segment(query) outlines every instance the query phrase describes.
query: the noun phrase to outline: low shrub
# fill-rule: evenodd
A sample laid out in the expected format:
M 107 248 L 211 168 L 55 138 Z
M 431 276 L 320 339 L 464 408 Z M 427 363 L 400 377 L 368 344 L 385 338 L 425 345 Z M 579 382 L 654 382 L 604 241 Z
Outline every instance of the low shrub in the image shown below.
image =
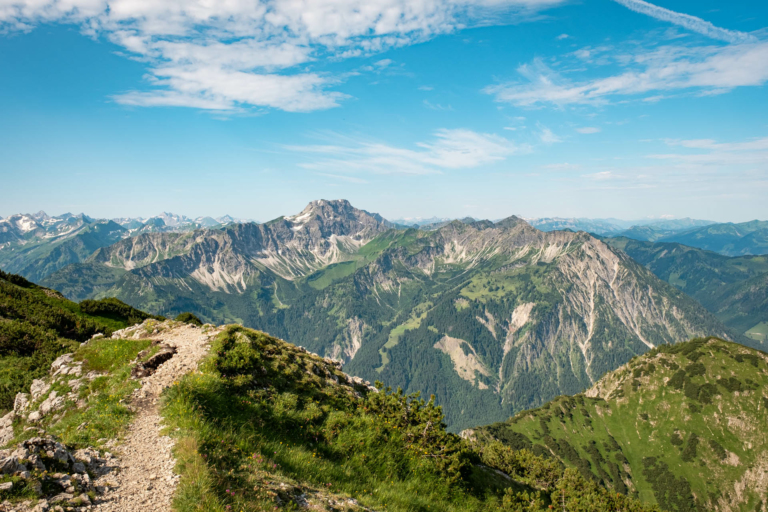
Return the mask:
M 197 316 L 189 312 L 185 312 L 178 315 L 174 320 L 185 323 L 198 326 L 198 327 L 203 325 L 203 323 Z

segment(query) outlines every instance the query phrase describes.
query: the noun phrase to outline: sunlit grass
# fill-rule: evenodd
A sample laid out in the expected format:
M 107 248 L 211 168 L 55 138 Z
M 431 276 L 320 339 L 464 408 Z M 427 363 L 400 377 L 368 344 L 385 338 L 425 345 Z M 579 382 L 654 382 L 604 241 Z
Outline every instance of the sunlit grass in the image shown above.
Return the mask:
M 189 374 L 169 390 L 162 411 L 170 429 L 185 442 L 176 447 L 182 479 L 175 502 L 176 510 L 201 510 L 199 503 L 207 503 L 207 510 L 273 511 L 276 501 L 289 502 L 291 494 L 323 495 L 339 499 L 350 496 L 366 507 L 394 511 L 454 511 L 495 510 L 500 477 L 484 474 L 480 484 L 476 469 L 471 469 L 466 480 L 451 484 L 448 477 L 435 468 L 434 446 L 412 443 L 413 432 L 400 424 L 398 419 L 374 411 L 366 400 L 348 395 L 338 386 L 321 386 L 315 376 L 301 371 L 306 360 L 278 346 L 265 348 L 274 358 L 259 359 L 266 369 L 267 379 L 276 384 L 276 388 L 254 392 L 253 387 L 232 387 L 239 377 L 225 378 L 216 369 L 227 356 L 216 343 L 212 350 L 214 354 L 201 373 Z M 276 370 L 294 376 L 279 386 Z M 252 355 L 241 350 L 233 364 L 246 361 Z

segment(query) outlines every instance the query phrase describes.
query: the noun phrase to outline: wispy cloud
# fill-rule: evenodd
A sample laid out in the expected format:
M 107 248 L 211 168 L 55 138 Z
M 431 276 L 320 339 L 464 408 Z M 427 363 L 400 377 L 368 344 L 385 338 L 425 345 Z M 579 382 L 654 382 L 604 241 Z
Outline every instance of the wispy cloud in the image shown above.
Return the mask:
M 733 43 L 738 43 L 755 40 L 755 38 L 749 34 L 743 32 L 725 29 L 716 26 L 709 22 L 697 17 L 683 13 L 676 12 L 641 0 L 613 0 L 633 11 L 667 22 L 680 26 L 684 28 L 711 38 Z
M 560 163 L 548 164 L 540 166 L 541 169 L 556 171 L 560 171 L 575 170 L 580 169 L 582 166 L 579 164 L 574 164 L 566 162 Z
M 321 60 L 375 55 L 388 49 L 409 45 L 474 24 L 509 23 L 509 19 L 521 19 L 566 0 L 351 0 L 335 2 L 305 0 L 215 1 L 211 2 L 167 0 L 140 1 L 134 0 L 0 0 L 0 32 L 11 30 L 29 31 L 42 24 L 59 22 L 77 25 L 87 35 L 106 38 L 123 49 L 122 55 L 148 64 L 148 90 L 133 90 L 114 97 L 117 102 L 139 106 L 185 106 L 209 110 L 228 111 L 256 107 L 298 111 L 309 111 L 337 107 L 346 96 L 332 90 L 342 78 L 312 71 L 307 67 Z M 386 57 L 373 63 L 371 70 L 382 70 L 393 64 Z
M 415 148 L 406 148 L 375 142 L 338 137 L 342 144 L 295 146 L 286 146 L 289 150 L 317 156 L 313 161 L 302 164 L 304 168 L 321 171 L 370 172 L 380 174 L 429 174 L 442 172 L 446 170 L 467 169 L 502 161 L 512 154 L 529 150 L 524 146 L 518 146 L 508 139 L 494 134 L 480 133 L 463 129 L 442 129 L 437 131 L 431 141 L 415 143 Z
M 432 110 L 443 111 L 452 111 L 454 110 L 452 106 L 450 105 L 444 105 L 437 103 L 433 103 L 428 100 L 424 99 L 423 102 L 424 106 Z
M 601 131 L 600 128 L 594 127 L 579 127 L 581 128 L 576 128 L 576 131 L 581 134 L 592 134 L 597 133 Z
M 538 136 L 541 142 L 548 145 L 551 144 L 561 142 L 561 138 L 554 134 L 551 129 L 538 123 L 537 126 L 539 131 Z
M 669 139 L 664 142 L 669 146 L 692 150 L 684 153 L 659 153 L 647 155 L 650 159 L 662 160 L 693 169 L 707 167 L 734 168 L 741 166 L 751 167 L 756 166 L 762 168 L 768 175 L 768 137 L 763 137 L 740 142 L 731 142 L 723 143 L 708 139 L 676 140 Z
M 678 46 L 665 46 L 650 52 L 642 52 L 617 59 L 615 63 L 625 68 L 624 72 L 617 75 L 582 81 L 574 81 L 561 75 L 538 58 L 529 64 L 523 64 L 517 70 L 524 81 L 504 83 L 486 87 L 483 91 L 494 96 L 498 101 L 526 107 L 533 107 L 547 104 L 561 106 L 576 104 L 599 105 L 608 103 L 615 97 L 641 96 L 650 101 L 658 101 L 664 97 L 658 93 L 665 91 L 680 90 L 696 91 L 700 94 L 720 94 L 739 87 L 764 85 L 768 80 L 768 42 L 756 42 L 721 47 L 713 46 L 689 48 Z
M 591 180 L 600 181 L 613 180 L 617 179 L 621 177 L 612 171 L 601 171 L 594 173 L 584 174 L 580 177 Z

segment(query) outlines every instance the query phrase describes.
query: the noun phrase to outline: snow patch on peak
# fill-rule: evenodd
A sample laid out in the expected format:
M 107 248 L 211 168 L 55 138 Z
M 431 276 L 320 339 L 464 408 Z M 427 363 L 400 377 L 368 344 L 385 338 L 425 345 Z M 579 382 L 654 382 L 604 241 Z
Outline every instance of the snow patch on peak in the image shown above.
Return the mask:
M 38 223 L 35 220 L 35 219 L 28 215 L 20 215 L 16 216 L 9 217 L 16 228 L 25 233 L 32 231 L 40 227 Z

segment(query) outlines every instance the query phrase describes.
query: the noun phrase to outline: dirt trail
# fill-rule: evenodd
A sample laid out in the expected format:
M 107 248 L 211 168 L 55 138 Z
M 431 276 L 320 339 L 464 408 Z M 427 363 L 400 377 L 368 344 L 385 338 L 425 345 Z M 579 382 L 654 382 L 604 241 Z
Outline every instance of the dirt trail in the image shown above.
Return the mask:
M 221 329 L 210 330 L 204 333 L 202 329 L 183 324 L 156 335 L 164 344 L 175 347 L 177 352 L 171 359 L 165 362 L 151 375 L 142 379 L 142 388 L 136 391 L 131 402 L 138 412 L 126 435 L 124 442 L 114 448 L 118 458 L 117 471 L 113 471 L 97 479 L 94 485 L 106 487 L 105 493 L 98 498 L 95 510 L 121 512 L 169 511 L 179 477 L 173 471 L 175 460 L 172 454 L 174 442 L 170 437 L 161 435 L 162 424 L 158 409 L 158 399 L 163 389 L 170 386 L 183 375 L 195 370 L 199 362 L 207 353 L 210 341 Z

